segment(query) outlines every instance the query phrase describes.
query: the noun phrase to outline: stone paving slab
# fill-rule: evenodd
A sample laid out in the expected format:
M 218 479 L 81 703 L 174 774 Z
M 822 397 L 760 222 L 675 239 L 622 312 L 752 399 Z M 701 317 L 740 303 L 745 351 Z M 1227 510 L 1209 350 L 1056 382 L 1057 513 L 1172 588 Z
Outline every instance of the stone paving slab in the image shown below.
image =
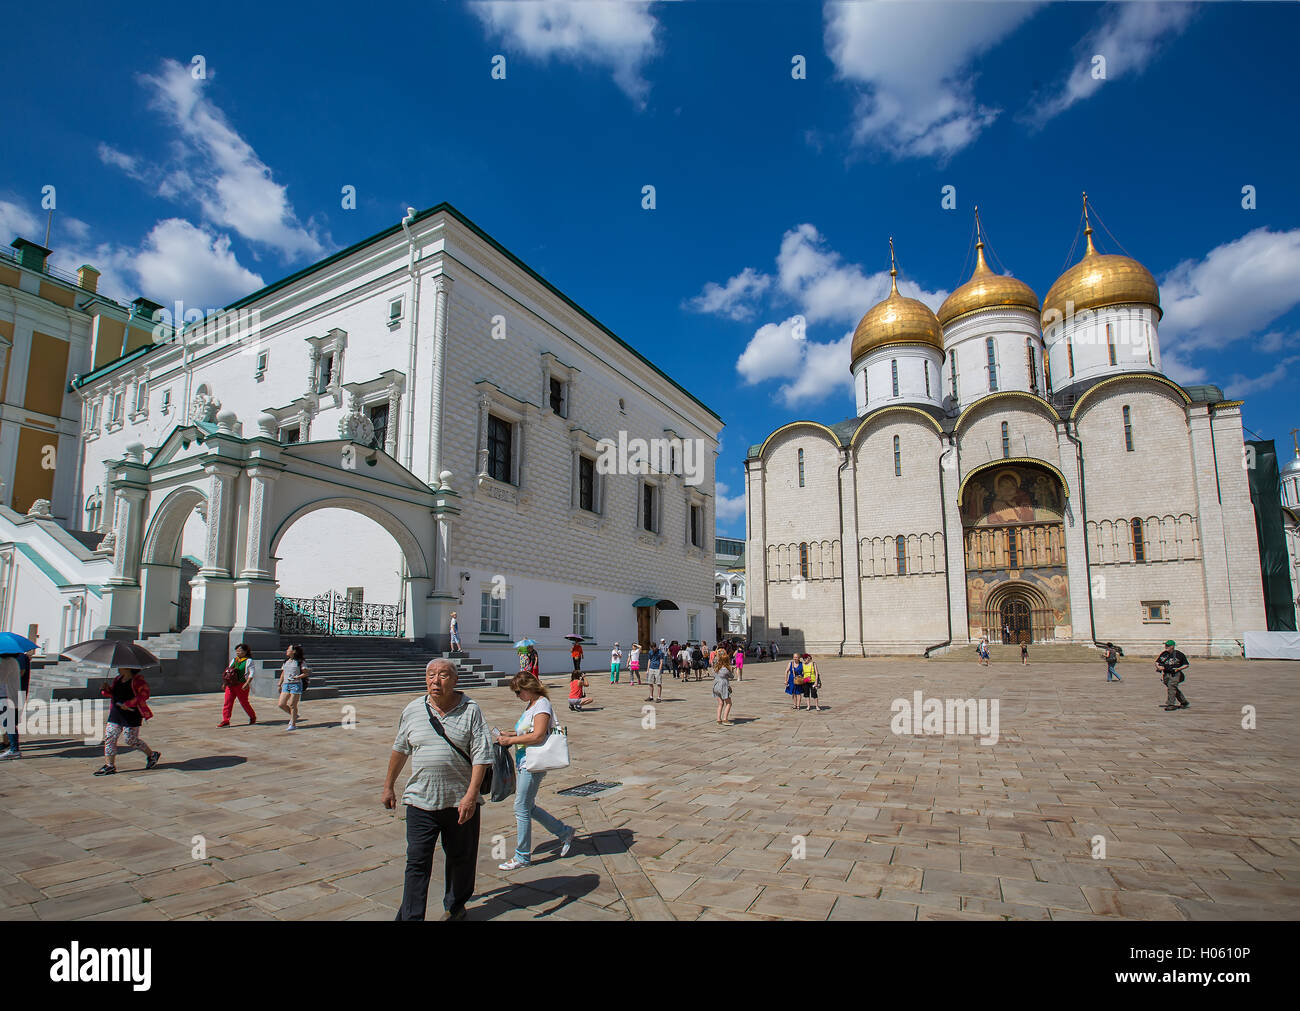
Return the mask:
M 814 712 L 792 712 L 778 666 L 752 663 L 736 689 L 735 727 L 717 727 L 708 682 L 671 682 L 647 729 L 637 686 L 595 684 L 596 712 L 560 715 L 569 728 L 574 766 L 547 776 L 539 802 L 580 832 L 572 853 L 561 861 L 555 840 L 535 825 L 534 866 L 509 874 L 496 868 L 514 845 L 511 805 L 485 805 L 473 918 L 511 920 L 756 919 L 1296 919 L 1300 912 L 1300 741 L 1292 731 L 1300 708 L 1300 664 L 1196 661 L 1186 686 L 1194 708 L 1165 714 L 1162 687 L 1143 661 L 1129 661 L 1124 682 L 1107 684 L 1096 665 L 932 664 L 912 659 L 829 660 L 819 663 L 832 705 Z M 40 738 L 24 742 L 25 758 L 0 767 L 0 919 L 391 919 L 401 896 L 405 843 L 402 811 L 384 811 L 378 799 L 397 717 L 410 695 L 305 701 L 306 726 L 290 735 L 269 709 L 259 725 L 217 729 L 217 697 L 160 698 L 145 737 L 164 754 L 159 768 L 146 773 L 139 753 L 123 753 L 116 777 L 95 779 L 98 752 L 80 741 Z M 986 747 L 969 735 L 909 736 L 891 733 L 892 703 L 919 690 L 928 698 L 998 700 L 999 740 Z M 519 704 L 504 687 L 471 692 L 495 725 L 512 724 Z M 558 797 L 556 790 L 595 779 L 623 784 L 591 798 Z M 1241 729 L 1243 705 L 1256 706 L 1259 729 Z M 356 725 L 341 726 L 344 705 L 355 706 Z M 442 858 L 436 860 L 432 893 L 440 893 Z

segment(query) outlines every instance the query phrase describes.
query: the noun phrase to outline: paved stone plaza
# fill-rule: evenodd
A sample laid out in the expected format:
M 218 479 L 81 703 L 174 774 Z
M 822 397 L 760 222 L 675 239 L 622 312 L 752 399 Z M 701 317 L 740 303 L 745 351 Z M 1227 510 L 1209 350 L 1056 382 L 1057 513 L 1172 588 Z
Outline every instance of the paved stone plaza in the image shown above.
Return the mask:
M 651 730 L 643 727 L 644 690 L 590 678 L 600 712 L 569 714 L 559 678 L 546 678 L 571 737 L 574 766 L 547 777 L 542 806 L 581 829 L 572 854 L 560 861 L 554 840 L 535 825 L 533 867 L 506 875 L 496 867 L 514 848 L 511 804 L 487 804 L 472 919 L 1290 919 L 1300 916 L 1299 664 L 1195 660 L 1185 687 L 1193 708 L 1169 714 L 1149 659 L 1122 663 L 1123 684 L 1106 684 L 1103 665 L 932 662 L 910 659 L 825 661 L 825 712 L 792 712 L 780 665 L 752 663 L 738 688 L 733 728 L 716 726 L 709 682 L 669 682 Z M 76 740 L 29 738 L 22 760 L 0 766 L 0 917 L 8 919 L 391 919 L 400 900 L 404 853 L 403 813 L 384 810 L 378 801 L 397 716 L 409 695 L 304 702 L 307 725 L 290 735 L 270 701 L 259 701 L 260 725 L 218 730 L 220 698 L 157 699 L 145 737 L 164 757 L 151 773 L 137 751 L 119 755 L 117 777 L 93 779 L 101 751 Z M 999 699 L 1000 740 L 985 747 L 970 736 L 896 736 L 890 731 L 891 702 L 920 690 L 926 698 Z M 491 723 L 511 725 L 520 708 L 506 688 L 473 691 Z M 623 785 L 590 798 L 558 798 L 556 790 L 596 779 Z M 430 917 L 440 916 L 441 855 L 431 891 Z M 1244 705 L 1256 707 L 1258 729 L 1241 729 Z M 346 705 L 356 705 L 356 727 L 339 725 Z M 1097 835 L 1105 837 L 1105 859 L 1091 856 Z M 196 835 L 206 839 L 206 858 L 193 857 Z

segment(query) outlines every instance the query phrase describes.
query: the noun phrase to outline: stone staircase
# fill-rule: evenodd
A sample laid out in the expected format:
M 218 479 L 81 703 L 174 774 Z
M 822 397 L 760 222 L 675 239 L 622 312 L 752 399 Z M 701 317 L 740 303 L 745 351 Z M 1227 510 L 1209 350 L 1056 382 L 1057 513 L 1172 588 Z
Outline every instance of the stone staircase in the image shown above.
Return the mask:
M 1093 646 L 1079 643 L 1030 643 L 1029 648 L 1029 660 L 1031 665 L 1037 663 L 1091 663 L 1104 664 L 1104 651 Z M 973 664 L 979 662 L 975 649 L 975 643 L 950 646 L 932 654 L 928 659 L 934 662 L 956 662 Z M 990 643 L 990 662 L 1004 664 L 1009 663 L 1020 664 L 1020 645 L 1007 645 L 1000 643 Z
M 307 699 L 340 696 L 354 696 L 396 693 L 421 694 L 426 688 L 424 672 L 429 660 L 435 658 L 421 645 L 391 638 L 350 636 L 346 637 L 299 637 L 311 675 Z M 510 676 L 463 652 L 437 654 L 453 661 L 458 669 L 458 688 L 464 690 L 505 684 Z M 262 678 L 277 678 L 284 659 L 283 652 L 255 651 Z
M 100 685 L 116 673 L 102 666 L 77 660 L 59 660 L 51 658 L 33 663 L 29 695 L 33 698 L 48 700 L 100 698 Z M 135 642 L 155 654 L 162 663 L 161 676 L 156 669 L 146 674 L 153 695 L 180 694 L 209 690 L 211 686 L 195 678 L 191 672 L 193 665 L 184 661 L 180 632 L 148 636 Z M 221 673 L 218 669 L 210 680 L 219 686 Z

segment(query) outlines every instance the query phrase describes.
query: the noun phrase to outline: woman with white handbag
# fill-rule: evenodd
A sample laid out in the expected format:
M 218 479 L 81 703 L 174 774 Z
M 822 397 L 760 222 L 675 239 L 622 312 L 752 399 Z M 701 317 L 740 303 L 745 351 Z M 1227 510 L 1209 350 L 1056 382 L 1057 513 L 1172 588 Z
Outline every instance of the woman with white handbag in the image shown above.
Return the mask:
M 510 688 L 525 704 L 526 708 L 516 724 L 514 734 L 501 734 L 497 742 L 503 746 L 515 746 L 517 775 L 514 809 L 517 823 L 517 843 L 514 858 L 498 866 L 502 870 L 511 871 L 530 865 L 532 824 L 534 819 L 560 839 L 560 857 L 566 856 L 571 848 L 577 831 L 536 805 L 536 797 L 546 771 L 568 767 L 567 735 L 556 725 L 555 715 L 545 688 L 535 675 L 523 671 L 510 680 Z

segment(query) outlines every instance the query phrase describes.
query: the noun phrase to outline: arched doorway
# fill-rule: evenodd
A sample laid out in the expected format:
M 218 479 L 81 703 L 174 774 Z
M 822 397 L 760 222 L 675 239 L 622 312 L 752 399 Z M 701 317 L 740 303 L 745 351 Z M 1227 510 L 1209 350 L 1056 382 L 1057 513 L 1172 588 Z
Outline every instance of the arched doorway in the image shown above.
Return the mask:
M 154 515 L 143 540 L 141 555 L 141 632 L 144 636 L 183 631 L 190 623 L 192 583 L 198 571 L 197 557 L 205 551 L 207 496 L 198 488 L 188 485 L 168 492 Z
M 371 502 L 347 497 L 332 497 L 311 502 L 291 512 L 272 534 L 270 546 L 278 587 L 274 600 L 274 625 L 279 634 L 294 636 L 375 636 L 407 639 L 416 627 L 410 589 L 414 580 L 428 580 L 429 570 L 425 555 L 413 533 L 392 514 Z
M 961 501 L 969 609 L 969 633 L 972 638 L 986 636 L 994 642 L 1039 642 L 1071 637 L 1068 575 L 1065 551 L 1064 514 L 1066 492 L 1058 472 L 1049 466 L 1028 461 L 997 461 L 972 471 L 962 484 Z

